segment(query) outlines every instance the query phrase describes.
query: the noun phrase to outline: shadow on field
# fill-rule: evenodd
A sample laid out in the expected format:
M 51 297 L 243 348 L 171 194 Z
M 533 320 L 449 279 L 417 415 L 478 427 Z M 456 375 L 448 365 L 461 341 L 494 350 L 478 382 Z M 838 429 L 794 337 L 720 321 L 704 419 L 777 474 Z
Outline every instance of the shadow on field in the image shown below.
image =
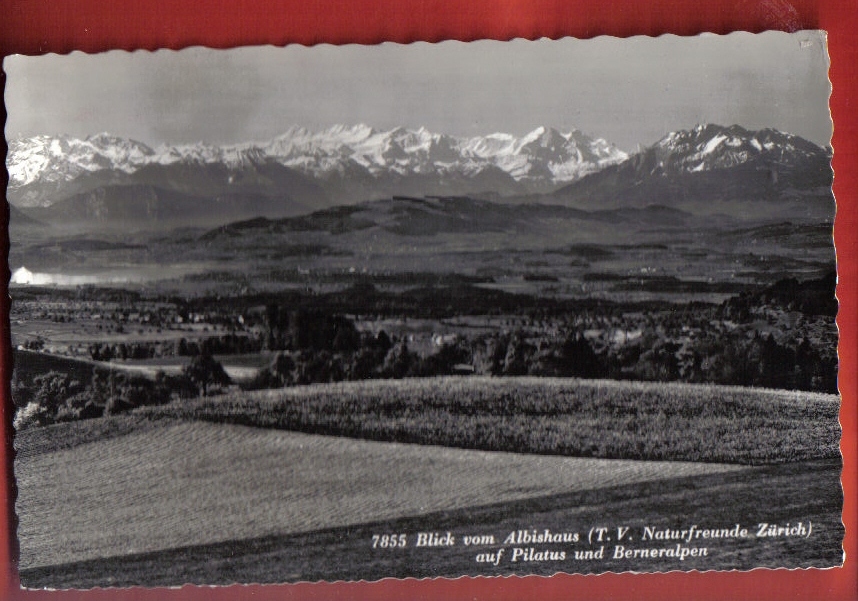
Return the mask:
M 99 586 L 176 586 L 188 583 L 200 584 L 265 583 L 327 580 L 375 580 L 387 577 L 453 577 L 463 575 L 533 574 L 687 570 L 741 570 L 759 567 L 829 567 L 841 565 L 844 529 L 841 520 L 842 494 L 840 484 L 841 461 L 836 459 L 756 467 L 721 474 L 670 479 L 507 502 L 386 521 L 284 536 L 270 536 L 28 569 L 19 574 L 22 585 L 31 588 L 89 588 Z M 609 527 L 608 536 L 614 537 L 618 527 L 629 527 L 629 536 L 621 543 L 627 548 L 676 548 L 678 540 L 640 542 L 644 526 L 660 528 L 731 528 L 738 524 L 748 529 L 748 538 L 697 539 L 689 545 L 707 548 L 707 557 L 613 559 L 615 541 L 587 543 L 590 528 Z M 547 529 L 553 533 L 580 532 L 579 543 L 532 544 L 504 544 L 505 538 L 519 530 L 543 532 Z M 756 538 L 758 523 L 793 524 L 813 525 L 809 536 Z M 510 561 L 513 546 L 537 551 L 566 551 L 563 561 Z M 452 533 L 456 545 L 445 547 L 415 547 L 420 532 Z M 406 548 L 373 548 L 373 534 L 407 534 Z M 506 550 L 498 566 L 477 562 L 478 554 L 493 553 L 502 547 Z M 464 536 L 494 537 L 493 544 L 464 545 Z M 575 551 L 598 550 L 604 545 L 602 558 L 575 558 Z

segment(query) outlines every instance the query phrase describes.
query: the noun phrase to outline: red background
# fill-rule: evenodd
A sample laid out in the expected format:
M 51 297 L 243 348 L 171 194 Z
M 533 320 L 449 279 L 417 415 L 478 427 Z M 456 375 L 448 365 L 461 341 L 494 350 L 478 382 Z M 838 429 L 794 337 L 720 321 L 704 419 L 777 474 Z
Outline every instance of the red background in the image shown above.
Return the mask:
M 835 194 L 839 205 L 834 229 L 839 271 L 840 389 L 842 394 L 844 519 L 847 529 L 845 568 L 825 570 L 760 570 L 742 573 L 675 573 L 671 574 L 485 578 L 364 583 L 331 583 L 215 588 L 97 590 L 55 593 L 19 590 L 13 564 L 15 553 L 14 529 L 0 527 L 0 597 L 15 599 L 207 599 L 464 599 L 666 599 L 737 600 L 858 599 L 856 460 L 858 380 L 858 274 L 856 270 L 856 242 L 858 175 L 856 117 L 858 83 L 858 7 L 850 0 L 665 0 L 229 0 L 0 0 L 0 49 L 3 55 L 57 52 L 179 48 L 195 45 L 222 47 L 257 44 L 436 41 L 450 39 L 620 36 L 673 34 L 694 35 L 703 32 L 821 29 L 828 30 L 831 65 Z M 3 412 L 5 444 L 0 446 L 0 460 L 11 475 L 11 419 L 8 400 L 9 354 L 5 351 L 0 366 L 5 383 Z M 9 347 L 8 294 L 0 295 L 2 351 Z M 14 525 L 14 488 L 0 488 L 0 504 Z M 6 228 L 2 228 L 0 241 L 6 249 Z M 4 260 L 3 286 L 10 275 Z

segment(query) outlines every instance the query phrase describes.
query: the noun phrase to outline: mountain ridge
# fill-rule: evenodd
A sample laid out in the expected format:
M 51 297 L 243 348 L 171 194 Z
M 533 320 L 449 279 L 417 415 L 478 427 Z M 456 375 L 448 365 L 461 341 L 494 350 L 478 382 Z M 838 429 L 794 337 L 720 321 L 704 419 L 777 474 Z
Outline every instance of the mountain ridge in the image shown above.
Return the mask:
M 657 204 L 679 207 L 701 214 L 722 212 L 763 217 L 777 211 L 785 219 L 824 221 L 833 218 L 834 206 L 831 188 L 833 176 L 830 151 L 802 138 L 772 129 L 748 130 L 737 125 L 725 126 L 709 124 L 669 133 L 658 142 L 623 161 L 586 176 L 551 193 L 552 201 L 585 209 L 636 207 Z
M 246 236 L 256 237 L 293 232 L 323 232 L 334 235 L 371 230 L 382 231 L 401 236 L 425 238 L 441 234 L 474 234 L 522 232 L 526 230 L 537 232 L 551 222 L 586 223 L 593 227 L 600 225 L 626 224 L 636 226 L 657 226 L 682 227 L 694 221 L 694 216 L 682 210 L 656 205 L 637 208 L 594 211 L 585 211 L 567 206 L 537 203 L 527 204 L 509 204 L 462 196 L 441 197 L 433 196 L 420 198 L 400 196 L 387 199 L 370 201 L 353 205 L 333 207 L 298 216 L 273 219 L 260 217 L 229 223 L 210 230 L 201 236 L 201 240 L 211 242 L 219 239 Z
M 43 182 L 8 188 L 11 203 L 41 221 L 65 226 L 71 223 L 135 227 L 143 216 L 147 227 L 207 226 L 256 217 L 286 218 L 335 207 L 400 197 L 470 197 L 510 204 L 555 204 L 590 212 L 645 208 L 658 205 L 702 215 L 769 220 L 774 213 L 786 221 L 825 222 L 833 217 L 830 152 L 802 138 L 772 129 L 748 130 L 742 127 L 708 124 L 669 133 L 656 143 L 619 162 L 594 140 L 575 130 L 565 134 L 543 126 L 521 137 L 500 133 L 464 140 L 419 129 L 376 130 L 365 125 L 332 127 L 321 133 L 295 127 L 271 141 L 267 150 L 254 143 L 224 147 L 193 145 L 159 151 L 103 133 L 78 141 L 40 138 L 38 143 L 63 157 L 65 149 L 83 147 L 82 155 L 71 153 L 63 169 L 47 172 Z M 572 154 L 574 166 L 601 164 L 598 169 L 557 187 L 558 175 L 564 169 L 551 159 Z M 35 173 L 36 159 L 29 167 L 11 168 L 10 173 Z M 441 161 L 461 156 L 476 157 L 472 163 Z M 106 159 L 87 155 L 103 145 Z M 12 143 L 10 157 L 20 155 L 20 149 Z M 174 199 L 182 210 L 166 208 Z M 305 153 L 308 144 L 315 149 L 312 156 Z M 54 201 L 40 204 L 39 195 Z
M 382 131 L 360 124 L 353 126 L 337 125 L 319 132 L 296 127 L 266 142 L 250 142 L 218 146 L 204 143 L 151 147 L 136 141 L 102 133 L 82 139 L 65 136 L 38 136 L 10 141 L 7 162 L 10 200 L 19 206 L 44 206 L 60 200 L 60 186 L 86 174 L 109 169 L 130 175 L 149 165 L 172 165 L 182 163 L 219 164 L 235 170 L 252 163 L 272 161 L 318 179 L 329 180 L 361 173 L 377 179 L 389 176 L 402 178 L 431 176 L 450 179 L 470 178 L 493 169 L 508 176 L 509 181 L 500 183 L 512 193 L 522 192 L 515 185 L 520 182 L 534 190 L 541 190 L 561 182 L 570 181 L 602 167 L 625 159 L 628 155 L 603 139 L 590 137 L 575 129 L 565 133 L 543 126 L 521 137 L 500 133 L 469 137 L 460 137 L 429 132 L 426 128 L 411 130 L 400 127 Z M 380 196 L 389 192 L 383 185 Z

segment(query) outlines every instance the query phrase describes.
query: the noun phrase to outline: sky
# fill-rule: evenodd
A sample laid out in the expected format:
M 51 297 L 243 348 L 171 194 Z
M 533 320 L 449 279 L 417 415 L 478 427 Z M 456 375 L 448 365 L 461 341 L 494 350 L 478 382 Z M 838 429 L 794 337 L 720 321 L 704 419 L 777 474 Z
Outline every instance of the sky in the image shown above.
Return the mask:
M 799 135 L 824 146 L 830 143 L 828 59 L 823 32 L 770 32 L 763 34 L 735 33 L 725 36 L 613 38 L 458 42 L 330 46 L 264 46 L 217 50 L 198 47 L 177 51 L 170 50 L 7 57 L 2 65 L 6 74 L 7 138 L 45 134 L 65 134 L 78 137 L 105 132 L 153 145 L 204 142 L 215 144 L 269 140 L 296 124 L 314 130 L 337 124 L 367 124 L 378 129 L 425 127 L 433 132 L 464 136 L 503 132 L 521 135 L 542 125 L 567 131 L 573 127 L 629 150 L 652 144 L 671 131 L 690 128 L 699 123 L 738 124 L 751 129 L 771 127 Z

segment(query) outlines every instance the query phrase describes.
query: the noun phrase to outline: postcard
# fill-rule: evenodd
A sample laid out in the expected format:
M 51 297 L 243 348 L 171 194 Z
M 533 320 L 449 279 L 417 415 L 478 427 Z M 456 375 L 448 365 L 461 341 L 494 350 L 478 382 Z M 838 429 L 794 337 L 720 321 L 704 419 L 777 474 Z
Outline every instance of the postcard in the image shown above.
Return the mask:
M 416 578 L 839 567 L 844 562 L 838 376 L 828 57 L 824 31 L 725 35 L 267 47 L 6 57 L 9 247 L 19 582 L 26 588 L 73 589 Z

